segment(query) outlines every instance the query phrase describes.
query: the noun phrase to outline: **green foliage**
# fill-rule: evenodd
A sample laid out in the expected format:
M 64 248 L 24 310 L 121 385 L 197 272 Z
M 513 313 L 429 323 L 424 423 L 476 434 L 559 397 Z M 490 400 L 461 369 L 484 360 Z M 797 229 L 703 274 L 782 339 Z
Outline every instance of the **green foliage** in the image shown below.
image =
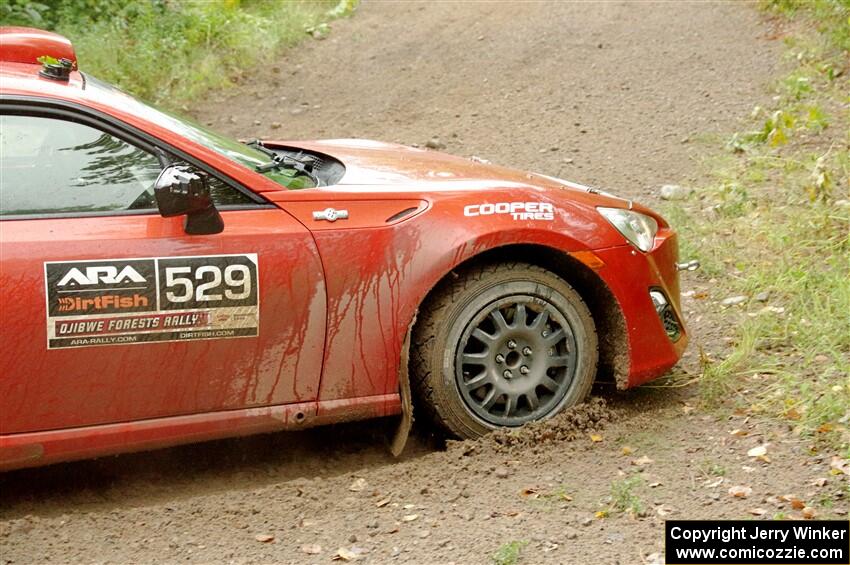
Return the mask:
M 59 61 L 55 58 L 48 55 L 44 55 L 37 58 L 37 61 L 43 65 L 58 65 Z
M 252 0 L 54 0 L 49 7 L 41 3 L 22 0 L 13 0 L 2 8 L 5 22 L 51 29 L 69 37 L 75 45 L 81 69 L 148 100 L 166 107 L 177 108 L 212 89 L 224 87 L 240 80 L 246 70 L 273 57 L 284 47 L 293 45 L 304 38 L 306 28 L 321 28 L 326 36 L 330 31 L 329 20 L 351 14 L 357 4 L 354 0 L 335 2 L 316 0 Z
M 613 482 L 611 486 L 611 503 L 614 510 L 637 516 L 643 515 L 645 509 L 642 502 L 634 490 L 644 482 L 640 475 L 634 475 L 620 481 Z
M 0 3 L 0 22 L 4 25 L 36 27 L 45 27 L 49 22 L 45 16 L 50 11 L 50 7 L 44 3 L 27 0 L 7 0 L 3 3 Z
M 732 151 L 710 163 L 716 181 L 699 192 L 703 201 L 672 204 L 668 211 L 682 231 L 683 246 L 701 260 L 706 273 L 717 281 L 710 298 L 717 301 L 724 296 L 768 293 L 768 302 L 749 301 L 741 311 L 726 311 L 738 328 L 733 350 L 722 360 L 702 355 L 701 395 L 708 405 L 734 404 L 739 410 L 787 419 L 797 433 L 813 437 L 833 448 L 850 452 L 850 283 L 850 108 L 847 103 L 850 46 L 845 39 L 850 26 L 850 0 L 779 0 L 764 3 L 767 10 L 800 20 L 802 33 L 787 40 L 794 69 L 776 84 L 775 104 L 769 109 L 756 108 L 751 115 L 752 129 L 734 135 L 727 145 Z
M 499 547 L 497 551 L 492 555 L 492 559 L 495 565 L 516 565 L 520 559 L 522 550 L 529 542 L 524 540 L 520 541 L 515 540 L 515 541 L 508 542 Z
M 791 18 L 805 18 L 814 24 L 818 32 L 827 38 L 836 48 L 846 51 L 850 51 L 850 0 L 762 0 L 763 9 Z

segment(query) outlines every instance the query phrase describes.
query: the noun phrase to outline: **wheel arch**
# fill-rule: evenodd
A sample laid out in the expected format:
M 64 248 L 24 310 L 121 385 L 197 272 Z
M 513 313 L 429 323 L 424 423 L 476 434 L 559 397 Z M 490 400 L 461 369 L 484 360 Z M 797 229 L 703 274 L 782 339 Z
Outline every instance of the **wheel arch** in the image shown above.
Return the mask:
M 624 315 L 616 298 L 602 278 L 592 269 L 567 253 L 542 244 L 508 244 L 484 250 L 459 262 L 434 285 L 422 300 L 419 306 L 420 311 L 436 293 L 444 287 L 446 282 L 458 276 L 458 271 L 482 264 L 516 262 L 529 263 L 549 270 L 572 286 L 586 303 L 596 326 L 598 338 L 599 356 L 597 379 L 613 379 L 619 389 L 627 389 L 630 366 L 629 343 Z

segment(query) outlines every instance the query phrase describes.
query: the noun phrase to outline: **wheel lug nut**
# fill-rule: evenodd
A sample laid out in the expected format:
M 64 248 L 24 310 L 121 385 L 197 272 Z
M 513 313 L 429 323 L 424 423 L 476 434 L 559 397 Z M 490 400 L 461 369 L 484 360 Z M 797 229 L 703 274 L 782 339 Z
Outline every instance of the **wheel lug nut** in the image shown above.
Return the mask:
M 507 379 L 511 379 L 513 376 L 512 372 L 509 370 L 505 370 L 503 373 L 504 378 Z
M 520 369 L 520 373 L 524 375 L 528 374 L 530 371 L 528 367 L 526 366 L 521 366 Z
M 501 354 L 497 354 L 495 358 L 495 361 L 499 364 L 503 363 L 505 359 L 505 357 Z
M 549 334 L 550 333 L 546 330 L 545 329 L 542 333 L 542 337 L 547 337 Z
M 526 347 L 522 350 L 522 354 L 526 356 L 530 356 L 532 354 L 532 350 L 530 347 Z
M 517 345 L 516 341 L 512 340 L 509 340 L 507 343 L 508 348 L 511 349 L 515 349 Z

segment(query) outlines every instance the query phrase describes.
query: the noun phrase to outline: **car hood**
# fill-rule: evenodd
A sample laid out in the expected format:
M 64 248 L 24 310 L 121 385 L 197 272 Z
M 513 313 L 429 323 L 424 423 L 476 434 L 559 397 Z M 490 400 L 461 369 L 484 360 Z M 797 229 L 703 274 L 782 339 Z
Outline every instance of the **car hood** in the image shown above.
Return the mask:
M 604 194 L 603 199 L 617 198 L 582 185 L 542 175 L 494 165 L 480 159 L 459 157 L 433 151 L 395 144 L 359 139 L 337 139 L 305 142 L 286 142 L 264 141 L 267 147 L 298 147 L 328 155 L 342 162 L 347 170 L 337 185 L 353 188 L 359 185 L 372 187 L 385 186 L 400 189 L 406 188 L 422 189 L 425 184 L 429 190 L 488 190 L 495 186 L 510 187 L 556 188 L 584 195 L 595 194 Z

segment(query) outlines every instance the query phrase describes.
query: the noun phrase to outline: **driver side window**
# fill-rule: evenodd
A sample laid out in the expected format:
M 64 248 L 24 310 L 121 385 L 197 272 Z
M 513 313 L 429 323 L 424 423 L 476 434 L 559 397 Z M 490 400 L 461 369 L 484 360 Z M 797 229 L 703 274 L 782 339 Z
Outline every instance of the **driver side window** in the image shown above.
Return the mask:
M 89 125 L 50 117 L 22 115 L 0 115 L 0 216 L 50 215 L 126 211 L 158 211 L 152 188 L 163 166 L 155 154 Z M 209 177 L 212 200 L 219 206 L 253 204 L 250 198 L 217 178 Z
M 0 123 L 0 215 L 34 215 L 125 210 L 156 209 L 151 190 L 162 166 L 156 156 L 105 132 L 83 124 L 52 118 L 21 115 L 1 115 Z

